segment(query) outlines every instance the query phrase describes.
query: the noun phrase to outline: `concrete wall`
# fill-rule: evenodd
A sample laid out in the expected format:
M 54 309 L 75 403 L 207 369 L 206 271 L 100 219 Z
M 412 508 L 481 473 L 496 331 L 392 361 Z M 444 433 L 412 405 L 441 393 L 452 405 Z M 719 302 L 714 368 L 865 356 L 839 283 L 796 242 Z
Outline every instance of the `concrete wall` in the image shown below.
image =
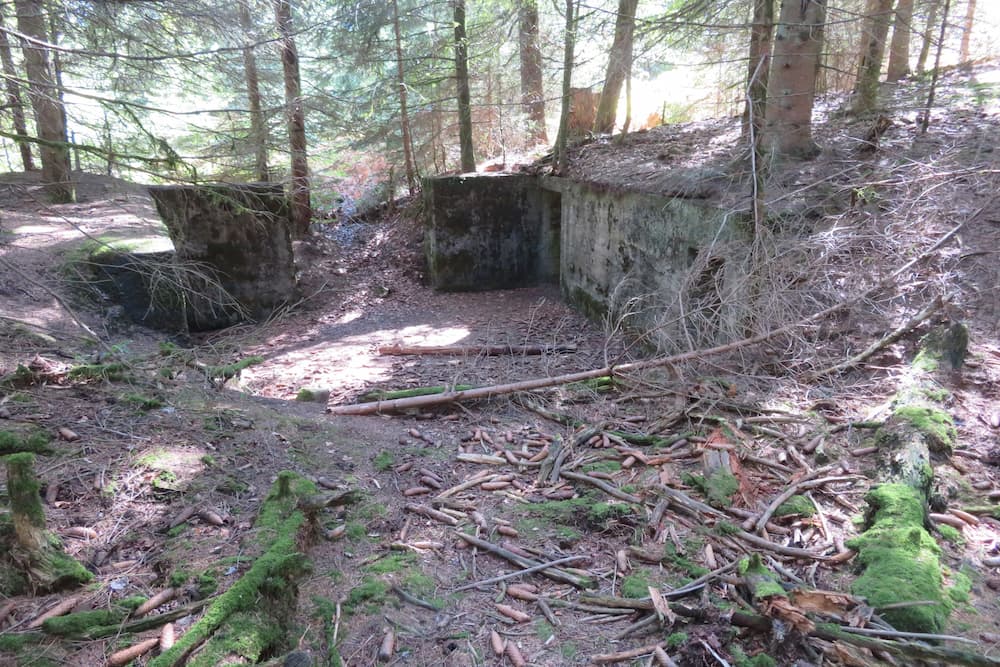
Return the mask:
M 425 244 L 430 284 L 437 289 L 452 291 L 506 289 L 558 280 L 558 245 L 551 230 L 545 229 L 552 222 L 543 215 L 543 198 L 536 177 L 517 174 L 461 176 L 426 179 L 423 185 L 426 213 Z
M 622 305 L 628 298 L 639 298 L 647 305 L 669 301 L 678 291 L 698 253 L 716 238 L 727 240 L 738 234 L 731 224 L 721 227 L 724 211 L 703 202 L 641 193 L 616 191 L 559 179 L 548 179 L 541 185 L 561 195 L 560 283 L 566 299 L 593 317 L 602 316 L 611 305 Z
M 424 186 L 427 214 L 426 247 L 432 285 L 439 289 L 498 289 L 558 281 L 567 300 L 594 318 L 634 297 L 653 307 L 673 300 L 699 252 L 714 240 L 738 240 L 742 233 L 734 223 L 723 225 L 724 212 L 706 201 L 622 191 L 558 178 L 523 175 L 491 175 L 427 179 Z M 636 326 L 652 323 L 640 317 L 631 323 Z

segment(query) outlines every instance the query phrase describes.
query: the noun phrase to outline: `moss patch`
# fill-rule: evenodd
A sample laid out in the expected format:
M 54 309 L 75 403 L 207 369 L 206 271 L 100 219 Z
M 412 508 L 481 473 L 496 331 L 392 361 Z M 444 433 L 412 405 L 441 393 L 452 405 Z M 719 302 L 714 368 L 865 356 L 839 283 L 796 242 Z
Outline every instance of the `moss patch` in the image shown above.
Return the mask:
M 865 497 L 870 506 L 871 526 L 861 535 L 848 542 L 848 546 L 858 551 L 858 562 L 865 570 L 852 586 L 853 593 L 866 597 L 871 605 L 878 608 L 900 602 L 929 601 L 933 604 L 888 609 L 881 613 L 898 630 L 917 632 L 936 633 L 942 631 L 951 607 L 944 597 L 939 547 L 924 527 L 925 512 L 922 498 L 916 490 L 904 484 L 884 484 L 871 490 Z
M 697 475 L 684 475 L 684 481 L 697 488 L 706 498 L 711 506 L 718 507 L 725 507 L 729 505 L 732 497 L 739 489 L 739 482 L 730 470 L 723 468 L 718 468 L 707 476 Z
M 636 572 L 623 578 L 621 584 L 621 595 L 626 598 L 637 599 L 645 598 L 649 596 L 649 586 L 653 584 L 646 574 L 641 572 Z
M 925 436 L 928 447 L 932 452 L 949 453 L 953 446 L 957 437 L 957 433 L 951 416 L 943 410 L 924 405 L 904 405 L 895 410 L 894 417 L 910 425 Z
M 805 517 L 809 517 L 814 515 L 816 510 L 813 502 L 803 495 L 794 495 L 778 507 L 774 513 L 774 516 L 779 517 L 793 515 L 797 515 Z

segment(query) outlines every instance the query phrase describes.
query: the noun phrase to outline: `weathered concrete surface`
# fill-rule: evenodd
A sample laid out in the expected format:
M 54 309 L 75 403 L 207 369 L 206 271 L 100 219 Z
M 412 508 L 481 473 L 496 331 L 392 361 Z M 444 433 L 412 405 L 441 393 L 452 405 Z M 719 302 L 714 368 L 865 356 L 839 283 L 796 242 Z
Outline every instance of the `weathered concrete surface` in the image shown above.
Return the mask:
M 596 319 L 629 303 L 630 327 L 651 330 L 687 282 L 691 286 L 692 268 L 700 254 L 715 241 L 741 240 L 747 232 L 708 200 L 665 196 L 621 190 L 559 178 L 520 174 L 440 178 L 425 181 L 427 221 L 426 246 L 432 287 L 445 290 L 509 289 L 543 282 L 559 282 L 567 301 Z M 694 286 L 704 281 L 706 290 L 725 278 L 726 257 L 701 258 Z
M 561 257 L 560 278 L 562 290 L 568 301 L 594 317 L 602 316 L 610 307 L 623 305 L 628 299 L 636 299 L 640 308 L 661 306 L 679 292 L 696 257 L 716 239 L 727 240 L 740 236 L 732 224 L 723 225 L 723 211 L 705 202 L 615 190 L 551 177 L 542 186 L 559 193 L 561 198 Z M 639 317 L 635 325 L 649 324 Z
M 558 226 L 558 221 L 543 214 L 543 197 L 537 179 L 532 176 L 516 174 L 487 175 L 425 179 L 423 187 L 426 213 L 425 246 L 431 285 L 437 289 L 452 291 L 506 289 L 558 280 Z
M 260 319 L 294 296 L 295 286 L 288 203 L 282 187 L 276 184 L 251 183 L 190 186 L 154 186 L 149 188 L 159 213 L 167 227 L 176 249 L 175 261 L 178 267 L 197 267 L 208 272 L 237 303 L 229 303 L 212 289 L 212 284 L 181 270 L 191 291 L 185 295 L 189 326 L 193 329 L 209 329 L 230 325 L 246 315 Z
M 88 257 L 87 263 L 96 279 L 95 283 L 111 300 L 120 305 L 124 314 L 134 322 L 150 328 L 174 332 L 184 332 L 188 331 L 186 309 L 181 290 L 170 288 L 174 251 L 146 252 L 119 251 L 113 248 L 103 248 Z

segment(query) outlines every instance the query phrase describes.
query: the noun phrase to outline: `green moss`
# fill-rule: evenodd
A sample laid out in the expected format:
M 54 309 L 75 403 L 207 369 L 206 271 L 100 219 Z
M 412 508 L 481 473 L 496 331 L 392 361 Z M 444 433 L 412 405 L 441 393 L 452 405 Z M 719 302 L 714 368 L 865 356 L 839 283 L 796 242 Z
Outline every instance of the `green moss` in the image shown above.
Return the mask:
M 777 662 L 767 654 L 761 653 L 751 657 L 747 656 L 743 649 L 738 645 L 733 644 L 729 648 L 735 667 L 777 667 Z
M 422 596 L 431 595 L 437 588 L 437 582 L 431 577 L 419 570 L 414 570 L 405 576 L 403 584 L 407 590 L 415 595 Z
M 961 572 L 953 572 L 951 576 L 952 584 L 947 590 L 950 600 L 955 604 L 963 604 L 969 602 L 972 589 L 972 580 L 966 573 Z
M 621 465 L 619 461 L 615 460 L 603 460 L 584 465 L 579 469 L 584 472 L 601 472 L 611 474 L 621 471 Z
M 708 573 L 708 569 L 696 563 L 688 558 L 684 552 L 680 550 L 671 542 L 666 542 L 663 547 L 663 558 L 660 563 L 669 564 L 674 568 L 681 571 L 692 578 L 697 578 Z
M 905 405 L 896 409 L 894 413 L 895 417 L 908 423 L 915 429 L 924 435 L 931 451 L 938 452 L 950 452 L 957 438 L 957 433 L 951 416 L 946 412 L 942 410 L 923 405 Z
M 23 633 L 16 633 L 0 634 L 0 651 L 18 653 L 27 647 L 48 640 L 44 634 L 36 632 L 25 632 Z
M 534 631 L 536 638 L 544 643 L 547 640 L 554 635 L 554 629 L 546 620 L 538 619 L 533 624 Z
M 114 607 L 128 612 L 134 611 L 148 600 L 147 596 L 135 595 L 114 602 Z
M 779 517 L 793 515 L 799 515 L 805 517 L 809 517 L 814 515 L 816 510 L 813 502 L 803 495 L 794 495 L 778 507 L 774 513 L 774 516 Z
M 901 602 L 929 601 L 934 604 L 899 607 L 883 611 L 886 620 L 899 630 L 935 633 L 940 632 L 950 611 L 942 591 L 942 575 L 937 544 L 924 528 L 925 511 L 921 494 L 905 484 L 883 484 L 871 490 L 866 496 L 870 509 L 870 527 L 861 535 L 848 542 L 848 546 L 858 551 L 858 562 L 865 570 L 852 586 L 853 592 L 866 598 L 871 605 L 877 608 Z
M 76 366 L 70 369 L 68 376 L 71 379 L 82 381 L 97 381 L 101 380 L 114 381 L 123 380 L 128 367 L 124 363 L 118 362 L 111 362 L 109 363 L 85 364 Z
M 295 401 L 309 402 L 313 402 L 315 399 L 315 395 L 313 391 L 306 388 L 301 388 L 297 393 L 295 397 Z
M 416 555 L 412 552 L 407 551 L 405 552 L 394 552 L 387 555 L 364 567 L 364 571 L 373 574 L 385 574 L 403 571 L 415 565 L 417 560 Z
M 385 472 L 392 468 L 395 463 L 395 458 L 392 452 L 387 450 L 383 450 L 377 454 L 373 460 L 373 467 L 380 472 Z
M 726 507 L 730 504 L 732 496 L 739 490 L 739 482 L 730 470 L 726 468 L 719 468 L 714 470 L 707 476 L 689 474 L 684 476 L 684 481 L 698 489 L 706 498 L 710 505 L 717 507 Z
M 748 558 L 742 559 L 739 564 L 739 572 L 753 593 L 754 599 L 776 596 L 786 596 L 786 592 L 777 576 L 766 567 L 758 554 L 754 553 Z
M 637 599 L 645 598 L 649 596 L 649 588 L 652 584 L 646 573 L 636 572 L 624 577 L 621 582 L 621 595 L 626 598 Z
M 85 611 L 47 619 L 42 626 L 43 631 L 49 634 L 64 637 L 75 637 L 80 638 L 87 637 L 89 632 L 97 627 L 119 624 L 125 615 L 123 611 L 94 610 L 92 611 Z
M 204 647 L 193 657 L 186 662 L 187 667 L 215 667 L 216 665 L 229 663 L 231 656 L 239 656 L 254 665 L 274 646 L 279 645 L 286 639 L 281 628 L 273 625 L 265 615 L 252 611 L 240 611 L 230 616 L 226 622 Z
M 170 587 L 177 588 L 183 586 L 191 577 L 191 571 L 184 569 L 178 569 L 171 574 L 168 580 L 168 584 Z
M 944 524 L 937 526 L 937 530 L 946 541 L 956 545 L 960 545 L 964 543 L 964 539 L 961 532 L 952 526 Z
M 218 580 L 214 575 L 208 572 L 203 572 L 196 577 L 197 592 L 199 599 L 203 599 L 212 595 L 218 588 Z
M 120 398 L 122 402 L 130 404 L 143 411 L 148 411 L 160 408 L 164 406 L 164 402 L 160 399 L 155 397 L 149 397 L 141 394 L 133 393 L 122 394 Z
M 360 584 L 353 588 L 343 606 L 345 612 L 352 614 L 356 613 L 363 605 L 366 612 L 373 613 L 377 612 L 383 605 L 390 587 L 388 583 L 372 576 L 366 575 Z
M 299 498 L 316 494 L 318 490 L 314 484 L 292 472 L 284 471 L 279 474 L 259 513 L 256 526 L 258 543 L 268 546 L 263 554 L 255 560 L 250 569 L 230 588 L 210 605 L 197 623 L 190 628 L 171 649 L 148 662 L 148 667 L 167 667 L 173 665 L 194 647 L 202 643 L 232 616 L 242 612 L 252 613 L 262 602 L 262 597 L 273 605 L 275 600 L 289 593 L 287 583 L 308 570 L 308 562 L 298 548 L 299 535 L 307 520 L 304 514 L 297 506 Z
M 688 642 L 689 636 L 687 632 L 674 632 L 667 636 L 666 643 L 668 649 L 674 649 L 682 647 Z
M 260 356 L 250 356 L 228 365 L 211 366 L 206 369 L 206 375 L 211 379 L 218 379 L 227 380 L 237 376 L 243 370 L 249 367 L 263 362 L 264 358 Z
M 45 432 L 35 429 L 25 433 L 17 433 L 10 431 L 0 431 L 0 456 L 21 452 L 29 452 L 37 454 L 51 454 L 54 450 L 48 446 L 51 439 Z

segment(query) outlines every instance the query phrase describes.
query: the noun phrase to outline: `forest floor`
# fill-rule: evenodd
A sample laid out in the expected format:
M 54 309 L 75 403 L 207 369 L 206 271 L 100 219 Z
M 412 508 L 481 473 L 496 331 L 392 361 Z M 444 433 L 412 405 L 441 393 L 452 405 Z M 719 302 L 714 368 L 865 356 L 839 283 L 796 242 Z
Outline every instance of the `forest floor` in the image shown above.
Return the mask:
M 35 175 L 0 175 L 0 378 L 25 364 L 40 381 L 1 390 L 0 430 L 37 427 L 54 436 L 57 454 L 36 460 L 49 526 L 97 578 L 81 590 L 0 600 L 0 665 L 102 665 L 131 638 L 62 641 L 29 629 L 35 617 L 72 595 L 77 609 L 111 609 L 120 601 L 175 589 L 157 614 L 227 590 L 254 562 L 255 516 L 279 470 L 296 470 L 330 491 L 359 490 L 360 502 L 320 512 L 316 538 L 306 549 L 312 570 L 300 583 L 291 648 L 310 654 L 317 665 L 374 665 L 387 632 L 396 638 L 386 665 L 514 665 L 659 664 L 655 644 L 679 665 L 918 664 L 827 638 L 803 638 L 800 611 L 844 624 L 865 625 L 875 612 L 848 594 L 858 569 L 843 544 L 858 533 L 875 467 L 871 424 L 883 419 L 931 317 L 854 368 L 811 380 L 806 373 L 846 359 L 897 327 L 939 294 L 970 328 L 970 351 L 963 370 L 936 378 L 959 435 L 954 455 L 934 461 L 941 515 L 959 530 L 935 532 L 952 595 L 947 645 L 1000 660 L 1000 338 L 1000 200 L 1000 161 L 992 148 L 1000 143 L 1000 69 L 993 64 L 950 75 L 927 137 L 916 137 L 913 107 L 924 89 L 919 81 L 894 93 L 893 121 L 874 156 L 855 152 L 869 123 L 832 117 L 816 131 L 825 155 L 774 175 L 775 199 L 793 200 L 817 233 L 856 229 L 838 274 L 826 278 L 844 298 L 859 294 L 964 221 L 968 225 L 913 269 L 799 341 L 619 377 L 613 384 L 580 383 L 493 399 L 376 416 L 331 415 L 326 407 L 352 403 L 366 392 L 440 385 L 487 385 L 564 374 L 643 356 L 617 326 L 592 323 L 563 304 L 555 286 L 484 293 L 437 293 L 422 285 L 421 230 L 412 206 L 376 222 L 330 221 L 297 247 L 303 298 L 268 321 L 178 340 L 124 321 L 118 309 L 88 291 L 76 269 L 88 237 L 156 245 L 165 235 L 143 188 L 110 178 L 82 175 L 78 204 L 43 204 Z M 575 177 L 629 188 L 700 152 L 702 161 L 681 165 L 711 176 L 731 166 L 738 121 L 729 120 L 636 132 L 624 147 L 598 142 L 576 148 Z M 733 615 L 761 613 L 734 563 L 754 552 L 784 582 L 806 590 L 831 591 L 772 610 L 772 632 L 738 626 Z M 810 490 L 807 503 L 769 521 L 762 532 L 769 546 L 748 542 L 732 529 L 760 513 L 790 485 L 820 477 L 835 478 Z M 542 562 L 564 559 L 568 574 L 593 579 L 593 590 L 535 573 L 492 582 L 520 568 L 487 547 L 471 548 L 459 532 Z M 465 355 L 386 355 L 380 346 L 467 345 Z M 477 354 L 481 345 L 563 347 L 548 354 Z M 729 492 L 706 482 L 721 457 L 736 477 Z M 560 445 L 563 477 L 540 475 L 540 461 Z M 127 364 L 111 377 L 70 371 L 113 360 Z M 331 391 L 326 403 L 295 400 L 302 387 Z M 493 631 L 515 649 L 501 658 L 490 648 Z M 228 381 L 222 367 L 260 357 Z M 196 612 L 175 621 L 178 635 L 199 618 Z M 684 608 L 659 606 L 655 592 Z

